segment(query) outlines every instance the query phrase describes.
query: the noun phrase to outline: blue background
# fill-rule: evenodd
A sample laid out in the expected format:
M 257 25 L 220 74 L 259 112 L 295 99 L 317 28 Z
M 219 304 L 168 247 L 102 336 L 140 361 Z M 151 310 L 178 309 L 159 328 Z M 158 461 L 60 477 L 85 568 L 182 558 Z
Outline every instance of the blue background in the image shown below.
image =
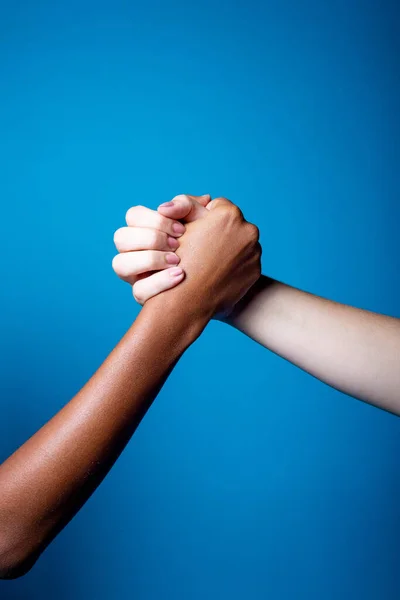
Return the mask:
M 127 288 L 111 271 L 113 230 L 122 225 L 126 209 L 139 202 L 153 207 L 180 192 L 222 194 L 237 202 L 262 231 L 264 272 L 293 285 L 350 304 L 399 316 L 400 25 L 395 1 L 289 2 L 83 2 L 7 2 L 0 6 L 0 116 L 1 384 L 0 458 L 5 458 L 56 411 L 84 384 L 132 322 L 138 311 Z M 1 599 L 214 599 L 396 599 L 400 597 L 400 545 L 399 420 L 328 388 L 221 323 L 213 323 L 180 362 L 130 444 L 100 488 L 24 579 L 0 583 Z

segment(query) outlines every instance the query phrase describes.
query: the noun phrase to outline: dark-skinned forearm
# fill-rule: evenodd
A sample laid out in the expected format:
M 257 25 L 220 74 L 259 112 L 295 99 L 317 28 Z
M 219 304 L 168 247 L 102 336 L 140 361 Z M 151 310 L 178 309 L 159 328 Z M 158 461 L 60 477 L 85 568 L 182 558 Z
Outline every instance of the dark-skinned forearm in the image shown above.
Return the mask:
M 50 541 L 75 514 L 103 479 L 127 443 L 176 362 L 185 350 L 196 339 L 209 318 L 183 310 L 183 305 L 160 295 L 147 304 L 133 325 L 92 378 L 72 400 L 6 461 L 0 466 L 0 574 L 4 577 L 16 577 L 27 571 Z

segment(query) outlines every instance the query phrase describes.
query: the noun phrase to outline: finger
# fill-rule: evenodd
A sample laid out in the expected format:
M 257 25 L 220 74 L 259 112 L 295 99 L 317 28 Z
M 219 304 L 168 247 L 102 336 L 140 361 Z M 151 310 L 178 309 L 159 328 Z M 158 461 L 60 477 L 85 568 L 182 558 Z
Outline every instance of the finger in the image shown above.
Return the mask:
M 143 250 L 156 250 L 167 251 L 171 250 L 175 251 L 179 246 L 178 240 L 157 229 L 152 229 L 136 227 L 122 227 L 115 232 L 114 237 L 114 242 L 116 247 L 119 252 L 127 252 Z
M 244 216 L 240 208 L 225 197 L 220 197 L 213 200 L 208 204 L 206 208 L 211 211 L 217 209 L 223 209 L 228 210 L 231 215 L 243 220 Z
M 231 201 L 226 198 L 222 197 L 219 197 L 215 199 L 210 201 L 206 206 L 208 210 L 212 210 L 219 206 L 227 206 L 225 207 L 236 206 Z
M 112 262 L 112 267 L 116 274 L 122 279 L 132 284 L 136 281 L 138 275 L 145 273 L 166 269 L 179 264 L 180 258 L 175 254 L 171 252 L 165 252 L 153 250 L 147 250 L 145 251 L 129 252 L 121 253 L 115 256 Z
M 211 201 L 211 197 L 210 194 L 204 194 L 200 196 L 187 195 L 193 200 L 196 201 L 205 207 Z
M 173 220 L 155 211 L 143 206 L 134 206 L 129 209 L 126 214 L 126 222 L 128 226 L 145 228 L 156 229 L 174 237 L 180 237 L 185 232 L 185 228 L 183 224 Z
M 152 297 L 166 290 L 173 288 L 184 279 L 184 271 L 179 267 L 172 267 L 172 268 L 161 271 L 142 279 L 138 280 L 133 286 L 132 291 L 137 302 L 143 304 Z
M 192 197 L 187 195 L 178 195 L 170 202 L 163 203 L 158 207 L 158 211 L 163 215 L 173 219 L 183 220 L 186 222 L 194 221 L 205 216 L 206 214 L 206 208 L 203 206 Z

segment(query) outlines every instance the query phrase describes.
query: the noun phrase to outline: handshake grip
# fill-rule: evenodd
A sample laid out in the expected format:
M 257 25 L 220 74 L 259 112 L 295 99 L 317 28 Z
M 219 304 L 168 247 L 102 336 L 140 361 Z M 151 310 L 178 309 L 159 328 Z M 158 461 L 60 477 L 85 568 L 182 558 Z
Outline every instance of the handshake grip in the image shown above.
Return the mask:
M 177 288 L 174 296 L 179 302 L 200 303 L 210 316 L 227 315 L 258 279 L 261 273 L 260 261 L 261 253 L 258 228 L 245 220 L 241 210 L 226 198 L 211 199 L 209 195 L 198 196 L 178 195 L 172 201 L 161 204 L 156 212 L 142 206 L 135 206 L 128 210 L 126 217 L 127 226 L 116 231 L 114 241 L 119 253 L 113 260 L 113 267 L 118 276 L 131 285 L 134 297 L 142 305 L 151 298 L 173 288 Z

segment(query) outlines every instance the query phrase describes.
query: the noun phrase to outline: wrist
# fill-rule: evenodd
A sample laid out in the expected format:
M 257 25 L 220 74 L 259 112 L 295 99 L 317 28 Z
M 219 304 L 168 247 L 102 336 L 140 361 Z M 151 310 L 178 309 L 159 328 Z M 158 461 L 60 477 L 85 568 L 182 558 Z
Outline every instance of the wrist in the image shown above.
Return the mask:
M 235 324 L 246 311 L 248 308 L 259 295 L 268 288 L 276 282 L 267 276 L 261 275 L 259 278 L 237 304 L 234 306 L 232 311 L 225 317 L 220 320 L 226 323 L 234 326 Z
M 181 351 L 183 351 L 196 341 L 212 317 L 212 311 L 200 303 L 196 303 L 188 294 L 176 293 L 179 289 L 173 289 L 155 296 L 147 301 L 140 312 L 140 317 L 148 319 L 158 327 L 162 326 L 174 338 L 174 342 Z

